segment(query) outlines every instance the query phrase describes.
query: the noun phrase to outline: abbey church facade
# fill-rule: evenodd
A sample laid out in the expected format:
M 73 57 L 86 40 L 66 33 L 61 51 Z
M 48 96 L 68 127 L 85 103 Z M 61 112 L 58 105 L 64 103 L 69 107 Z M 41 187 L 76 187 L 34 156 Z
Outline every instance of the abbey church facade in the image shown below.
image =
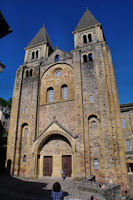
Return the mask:
M 129 125 L 127 119 L 132 118 L 133 121 L 132 105 L 125 105 L 120 109 L 115 78 L 110 50 L 106 43 L 101 25 L 93 15 L 87 9 L 73 32 L 74 38 L 74 49 L 69 53 L 58 49 L 54 50 L 46 29 L 43 25 L 41 29 L 25 49 L 25 53 L 24 64 L 17 69 L 14 89 L 8 140 L 7 161 L 11 160 L 11 174 L 28 177 L 41 177 L 46 176 L 57 177 L 61 177 L 61 170 L 63 169 L 66 176 L 74 178 L 78 177 L 85 178 L 95 175 L 98 181 L 121 184 L 124 190 L 128 190 L 128 177 L 127 162 L 129 165 L 130 171 L 132 171 L 133 158 L 130 154 L 133 146 L 132 129 L 133 123 Z M 126 154 L 128 146 L 131 150 Z M 123 126 L 126 126 L 123 133 Z

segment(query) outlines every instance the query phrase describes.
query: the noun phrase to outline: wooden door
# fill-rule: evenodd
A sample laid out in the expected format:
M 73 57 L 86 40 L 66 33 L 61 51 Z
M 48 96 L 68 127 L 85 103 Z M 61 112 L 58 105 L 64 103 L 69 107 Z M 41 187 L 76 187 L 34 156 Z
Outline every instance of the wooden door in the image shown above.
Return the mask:
M 64 155 L 66 156 L 62 156 L 62 168 L 64 171 L 65 176 L 70 177 L 71 177 L 72 170 L 72 166 L 71 155 Z
M 43 170 L 43 175 L 46 176 L 51 176 L 52 174 L 52 156 L 44 156 Z

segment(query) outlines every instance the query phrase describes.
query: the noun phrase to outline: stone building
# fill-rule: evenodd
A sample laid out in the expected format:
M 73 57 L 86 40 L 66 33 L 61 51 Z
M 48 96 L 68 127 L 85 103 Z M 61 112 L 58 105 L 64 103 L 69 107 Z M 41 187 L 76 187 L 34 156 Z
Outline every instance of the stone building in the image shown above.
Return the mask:
M 64 169 L 65 175 L 74 178 L 78 177 L 83 178 L 87 178 L 91 175 L 96 175 L 96 180 L 108 183 L 117 183 L 121 184 L 123 191 L 128 189 L 128 175 L 126 163 L 126 159 L 129 154 L 125 154 L 126 145 L 124 140 L 128 131 L 130 140 L 132 137 L 131 130 L 125 128 L 125 136 L 123 138 L 120 108 L 115 78 L 110 50 L 106 43 L 101 25 L 93 15 L 87 9 L 73 32 L 74 40 L 74 49 L 69 53 L 58 49 L 54 50 L 45 27 L 43 26 L 25 49 L 25 53 L 24 64 L 19 67 L 16 73 L 16 77 L 13 96 L 10 124 L 8 140 L 7 160 L 11 162 L 11 173 L 15 175 L 29 177 L 40 177 L 44 176 L 61 177 L 61 169 Z M 129 117 L 129 113 L 121 113 L 124 118 Z
M 10 109 L 7 105 L 6 107 L 0 106 L 0 172 L 3 172 L 5 168 L 6 156 L 7 142 L 7 138 L 9 126 L 10 113 Z
M 133 103 L 127 103 L 129 104 L 124 104 L 120 105 L 121 113 L 122 125 L 122 129 L 124 140 L 124 144 L 126 159 L 127 166 L 128 172 L 128 174 L 133 174 Z
M 6 107 L 0 106 L 0 121 L 3 127 L 4 127 L 7 132 L 8 132 L 9 127 L 10 113 L 10 109 L 7 105 Z

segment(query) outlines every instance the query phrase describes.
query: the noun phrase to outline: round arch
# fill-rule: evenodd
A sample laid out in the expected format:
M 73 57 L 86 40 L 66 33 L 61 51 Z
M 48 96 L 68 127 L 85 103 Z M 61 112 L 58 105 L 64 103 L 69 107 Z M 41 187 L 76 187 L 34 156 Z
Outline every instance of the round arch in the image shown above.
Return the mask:
M 74 138 L 71 138 L 73 137 L 64 132 L 58 131 L 50 131 L 46 133 L 41 135 L 36 142 L 34 152 L 37 154 L 40 147 L 43 143 L 45 143 L 46 140 L 52 136 L 56 135 L 60 135 L 64 137 L 68 141 L 71 146 L 73 152 L 75 152 L 75 142 Z
M 45 161 L 46 157 L 48 160 L 51 159 L 52 167 L 51 173 L 49 176 L 56 177 L 60 177 L 61 175 L 61 170 L 63 167 L 63 159 L 66 158 L 70 160 L 71 166 L 69 171 L 71 171 L 69 175 L 67 176 L 71 176 L 73 177 L 75 172 L 74 171 L 75 165 L 74 163 L 76 150 L 76 146 L 75 139 L 67 133 L 58 131 L 51 131 L 44 134 L 44 133 L 40 136 L 36 142 L 34 151 L 35 159 L 35 176 L 37 177 L 48 176 L 44 174 L 45 169 L 44 169 L 46 164 Z M 56 151 L 60 150 L 59 151 L 59 152 Z M 51 149 L 52 146 L 52 151 Z M 59 150 L 58 148 L 59 146 Z
M 51 65 L 47 68 L 46 68 L 41 77 L 41 79 L 42 79 L 45 73 L 51 68 L 57 65 L 58 65 L 59 68 L 59 65 L 63 65 L 61 64 L 67 65 L 72 71 L 72 66 L 69 64 L 65 62 L 60 62 L 62 63 L 57 62 L 59 63 L 55 63 Z

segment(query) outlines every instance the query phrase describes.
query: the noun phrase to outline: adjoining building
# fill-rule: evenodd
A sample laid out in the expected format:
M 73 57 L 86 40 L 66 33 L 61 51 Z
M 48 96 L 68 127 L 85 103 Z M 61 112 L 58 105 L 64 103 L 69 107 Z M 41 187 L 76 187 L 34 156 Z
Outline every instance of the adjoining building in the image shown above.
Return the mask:
M 6 107 L 0 106 L 0 120 L 1 124 L 8 133 L 9 126 L 10 114 L 10 109 L 7 105 Z
M 5 169 L 6 154 L 7 144 L 7 138 L 9 126 L 10 113 L 10 109 L 7 105 L 6 107 L 0 106 L 0 172 L 3 172 Z
M 123 135 L 124 139 L 124 146 L 126 158 L 127 167 L 128 171 L 128 174 L 132 174 L 133 176 L 133 103 L 127 103 L 129 104 L 124 104 L 120 105 L 121 112 L 122 128 Z
M 121 117 L 128 118 L 129 112 L 121 114 L 117 90 L 111 55 L 110 50 L 106 43 L 101 25 L 88 9 L 87 9 L 73 32 L 74 38 L 74 49 L 69 53 L 58 49 L 54 50 L 46 29 L 44 25 L 25 49 L 25 53 L 24 64 L 19 67 L 16 74 L 11 114 L 8 142 L 7 159 L 11 164 L 11 173 L 18 176 L 33 177 L 42 177 L 44 176 L 61 177 L 61 169 L 63 169 L 66 176 L 72 177 L 89 178 L 92 174 L 96 176 L 97 181 L 108 183 L 119 183 L 122 187 L 123 192 L 129 190 L 127 166 L 127 156 L 130 142 L 130 150 L 133 149 L 131 130 L 131 126 L 129 120 L 126 128 L 122 129 Z M 127 131 L 129 137 L 123 135 L 123 131 Z M 131 114 L 131 120 L 133 123 L 133 115 Z M 133 163 L 132 158 L 129 163 Z M 129 140 L 128 144 L 125 139 Z

